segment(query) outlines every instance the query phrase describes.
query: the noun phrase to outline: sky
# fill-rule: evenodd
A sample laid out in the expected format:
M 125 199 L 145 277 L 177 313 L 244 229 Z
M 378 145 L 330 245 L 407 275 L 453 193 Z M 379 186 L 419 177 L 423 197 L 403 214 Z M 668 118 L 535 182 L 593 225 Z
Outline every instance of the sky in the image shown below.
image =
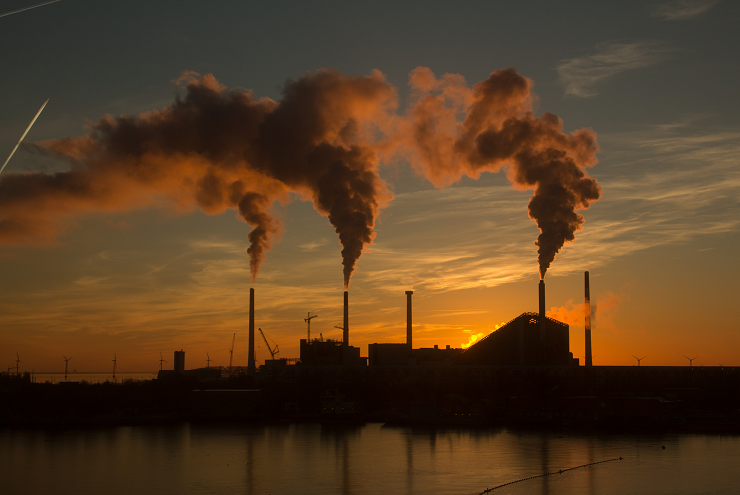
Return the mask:
M 319 316 L 311 322 L 312 337 L 341 338 L 344 282 L 342 244 L 329 217 L 340 217 L 341 202 L 326 207 L 322 178 L 290 176 L 291 155 L 302 143 L 296 130 L 261 148 L 245 137 L 254 128 L 219 117 L 165 139 L 156 160 L 143 157 L 136 165 L 163 174 L 161 182 L 136 182 L 122 172 L 135 144 L 119 131 L 122 116 L 144 134 L 166 119 L 177 129 L 188 129 L 187 115 L 171 110 L 180 102 L 227 100 L 279 125 L 299 120 L 323 80 L 346 90 L 327 94 L 318 112 L 332 126 L 348 111 L 354 125 L 331 131 L 331 152 L 368 151 L 357 160 L 371 194 L 372 221 L 350 281 L 350 341 L 366 357 L 368 343 L 405 341 L 406 290 L 413 290 L 414 347 L 467 345 L 523 312 L 538 310 L 538 226 L 527 209 L 535 187 L 514 178 L 524 165 L 511 159 L 471 172 L 479 154 L 454 154 L 442 134 L 428 137 L 426 163 L 410 126 L 425 91 L 462 99 L 449 113 L 451 133 L 459 132 L 485 82 L 511 75 L 524 93 L 511 116 L 541 124 L 557 114 L 570 158 L 578 154 L 574 136 L 594 137 L 589 149 L 569 162 L 601 189 L 575 207 L 584 220 L 550 265 L 545 276 L 548 314 L 570 324 L 571 351 L 583 361 L 583 271 L 591 272 L 594 365 L 633 365 L 644 356 L 643 365 L 697 365 L 740 365 L 740 323 L 732 317 L 739 293 L 740 189 L 740 3 L 724 0 L 678 0 L 647 2 L 289 2 L 107 1 L 63 0 L 23 10 L 43 2 L 4 0 L 0 3 L 0 156 L 4 161 L 43 102 L 47 105 L 0 178 L 0 365 L 36 372 L 64 371 L 64 354 L 77 371 L 107 371 L 115 354 L 119 371 L 156 371 L 161 352 L 171 368 L 173 351 L 184 349 L 187 368 L 226 364 L 235 333 L 234 364 L 246 364 L 249 287 L 256 292 L 256 324 L 280 348 L 280 357 L 297 357 L 308 311 Z M 221 160 L 226 174 L 236 174 L 229 148 L 245 152 L 272 176 L 240 171 L 246 200 L 210 203 L 185 185 L 208 160 Z M 54 180 L 77 173 L 108 182 L 94 201 L 80 200 Z M 250 233 L 260 218 L 265 244 L 255 281 Z M 217 147 L 199 155 L 199 139 L 212 131 Z M 270 358 L 258 333 L 257 361 Z

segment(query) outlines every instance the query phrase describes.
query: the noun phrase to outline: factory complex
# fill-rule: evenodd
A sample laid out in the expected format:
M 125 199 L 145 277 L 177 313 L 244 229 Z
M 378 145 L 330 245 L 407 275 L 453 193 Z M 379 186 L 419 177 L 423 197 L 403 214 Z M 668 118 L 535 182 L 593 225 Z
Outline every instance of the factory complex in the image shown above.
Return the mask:
M 545 315 L 545 283 L 541 280 L 539 284 L 539 313 L 526 312 L 513 319 L 466 349 L 446 347 L 413 348 L 412 315 L 412 291 L 406 291 L 407 302 L 406 343 L 373 343 L 368 345 L 367 357 L 361 357 L 361 349 L 349 344 L 349 292 L 344 290 L 343 339 L 310 338 L 310 312 L 305 320 L 308 324 L 307 338 L 300 340 L 300 356 L 296 361 L 284 358 L 267 360 L 258 370 L 275 374 L 293 362 L 298 367 L 332 367 L 353 368 L 391 366 L 579 366 L 579 361 L 570 350 L 568 325 Z M 254 356 L 255 326 L 254 321 L 255 307 L 254 303 L 255 291 L 250 288 L 249 346 L 247 367 L 226 367 L 185 370 L 183 351 L 175 351 L 174 370 L 160 370 L 159 378 L 169 379 L 176 375 L 189 375 L 194 377 L 227 378 L 231 376 L 254 375 L 258 373 Z M 590 345 L 590 321 L 586 322 L 588 348 L 586 362 L 591 366 Z M 586 272 L 586 299 L 588 304 L 589 297 L 588 272 Z M 265 340 L 269 350 L 273 353 L 269 343 Z
M 545 283 L 539 282 L 539 312 L 525 312 L 467 348 L 414 348 L 412 329 L 412 291 L 407 291 L 407 342 L 368 344 L 368 357 L 362 357 L 359 347 L 350 345 L 349 295 L 344 291 L 343 339 L 310 338 L 311 313 L 307 313 L 307 338 L 301 339 L 299 359 L 279 358 L 260 328 L 256 327 L 273 357 L 257 368 L 255 358 L 255 292 L 250 290 L 248 365 L 186 369 L 185 350 L 174 351 L 174 370 L 160 370 L 157 380 L 92 384 L 72 382 L 34 383 L 28 378 L 0 376 L 0 390 L 4 399 L 0 412 L 0 425 L 40 425 L 138 424 L 180 421 L 278 421 L 381 422 L 394 424 L 553 427 L 585 427 L 615 430 L 631 429 L 740 432 L 740 367 L 639 366 L 592 366 L 590 308 L 586 308 L 585 360 L 582 366 L 570 350 L 569 325 L 545 316 Z M 586 302 L 589 306 L 589 285 L 586 271 Z

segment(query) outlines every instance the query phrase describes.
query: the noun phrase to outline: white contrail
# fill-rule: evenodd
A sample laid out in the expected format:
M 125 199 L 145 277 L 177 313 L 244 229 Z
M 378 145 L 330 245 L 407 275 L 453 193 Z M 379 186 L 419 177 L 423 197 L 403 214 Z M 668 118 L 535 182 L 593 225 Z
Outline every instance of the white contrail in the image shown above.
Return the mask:
M 3 17 L 21 12 L 39 7 L 61 1 L 62 0 L 52 0 L 43 3 L 16 10 L 8 13 L 0 14 L 0 17 Z
M 46 105 L 50 99 L 47 99 L 38 111 L 33 119 L 23 134 L 18 142 L 15 146 L 7 159 L 0 169 L 0 174 L 2 172 L 9 161 L 33 125 Z

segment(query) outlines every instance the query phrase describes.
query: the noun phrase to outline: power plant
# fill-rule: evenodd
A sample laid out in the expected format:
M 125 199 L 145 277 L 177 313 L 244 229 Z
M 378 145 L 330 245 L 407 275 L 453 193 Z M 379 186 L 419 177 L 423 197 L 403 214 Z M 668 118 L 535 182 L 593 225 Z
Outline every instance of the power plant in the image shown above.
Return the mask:
M 540 279 L 538 287 L 539 313 L 524 312 L 466 349 L 447 347 L 413 348 L 413 325 L 412 290 L 406 291 L 406 343 L 372 343 L 368 345 L 368 357 L 361 357 L 361 348 L 349 345 L 349 294 L 346 289 L 343 293 L 343 320 L 341 340 L 310 337 L 310 321 L 318 316 L 308 312 L 304 320 L 307 324 L 307 338 L 299 340 L 300 357 L 296 359 L 276 359 L 273 349 L 260 329 L 271 356 L 263 366 L 271 367 L 288 365 L 292 361 L 301 366 L 326 367 L 427 366 L 454 365 L 473 366 L 579 366 L 579 360 L 574 358 L 569 346 L 569 325 L 546 316 L 546 294 L 544 281 Z M 248 335 L 248 357 L 246 370 L 240 367 L 233 368 L 233 339 L 227 376 L 246 374 L 252 376 L 257 372 L 254 337 L 255 319 L 255 289 L 250 287 Z M 591 366 L 590 314 L 587 308 L 586 323 L 586 365 Z M 184 352 L 175 352 L 175 373 L 183 373 Z M 585 288 L 587 307 L 589 299 L 588 271 L 586 274 Z M 163 370 L 163 377 L 170 373 Z M 213 371 L 206 376 L 214 377 Z
M 368 356 L 362 358 L 359 347 L 350 345 L 349 324 L 350 312 L 348 291 L 343 292 L 341 339 L 325 339 L 322 335 L 300 339 L 300 359 L 278 358 L 278 346 L 258 327 L 271 358 L 257 367 L 254 337 L 256 322 L 255 290 L 250 288 L 247 355 L 247 366 L 234 366 L 235 332 L 229 351 L 229 366 L 212 366 L 208 352 L 204 368 L 186 369 L 184 350 L 174 351 L 172 370 L 161 369 L 165 360 L 160 352 L 158 379 L 135 383 L 116 382 L 100 387 L 65 381 L 63 389 L 50 384 L 33 384 L 29 378 L 0 378 L 8 408 L 0 411 L 0 423 L 27 424 L 42 420 L 47 424 L 89 424 L 90 420 L 118 424 L 172 421 L 263 421 L 267 420 L 368 421 L 403 424 L 466 425 L 588 426 L 613 429 L 640 428 L 740 432 L 740 367 L 694 367 L 690 356 L 688 366 L 642 366 L 639 355 L 635 366 L 592 366 L 589 273 L 585 272 L 585 361 L 581 367 L 569 348 L 569 325 L 546 315 L 545 281 L 538 282 L 538 312 L 522 313 L 465 349 L 440 346 L 413 348 L 413 291 L 406 291 L 406 342 L 368 344 Z M 60 409 L 59 394 L 73 394 L 84 401 L 66 401 Z M 306 323 L 317 316 L 307 312 Z M 96 405 L 85 410 L 81 404 Z M 65 356 L 65 373 L 70 359 Z

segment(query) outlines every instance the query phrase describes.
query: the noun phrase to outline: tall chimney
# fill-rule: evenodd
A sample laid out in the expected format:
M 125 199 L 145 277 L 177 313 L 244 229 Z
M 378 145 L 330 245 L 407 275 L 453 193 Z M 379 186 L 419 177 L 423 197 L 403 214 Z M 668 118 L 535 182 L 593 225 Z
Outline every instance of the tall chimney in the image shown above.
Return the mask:
M 592 367 L 592 354 L 591 331 L 591 314 L 590 295 L 589 276 L 589 272 L 585 270 L 585 367 Z
M 248 347 L 248 372 L 252 374 L 255 370 L 255 364 L 254 333 L 254 288 L 250 288 L 249 324 Z
M 545 297 L 545 285 L 544 280 L 541 279 L 539 283 L 539 309 L 540 331 L 540 338 L 541 342 L 546 342 L 546 336 Z
M 343 346 L 348 346 L 349 342 L 348 325 L 349 327 L 348 304 L 348 291 L 344 290 L 344 309 L 343 332 Z
M 412 344 L 412 297 L 413 291 L 406 291 L 405 293 L 407 296 L 407 345 L 410 352 L 413 349 Z

